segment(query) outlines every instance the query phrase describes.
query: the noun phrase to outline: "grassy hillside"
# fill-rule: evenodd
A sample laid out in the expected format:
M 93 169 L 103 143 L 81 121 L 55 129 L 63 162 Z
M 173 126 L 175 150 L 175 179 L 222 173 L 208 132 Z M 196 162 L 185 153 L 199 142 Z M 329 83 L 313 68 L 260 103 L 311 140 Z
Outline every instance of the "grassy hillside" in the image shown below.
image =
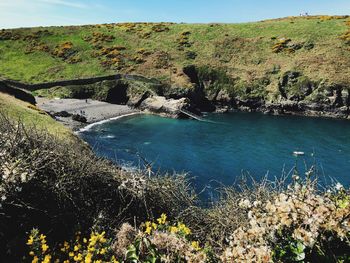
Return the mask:
M 17 99 L 9 95 L 0 92 L 0 113 L 3 114 L 13 120 L 20 121 L 26 126 L 31 127 L 35 127 L 39 130 L 43 130 L 47 131 L 51 134 L 56 136 L 60 138 L 70 138 L 73 140 L 77 140 L 73 134 L 69 129 L 65 127 L 61 124 L 57 122 L 47 114 L 36 107 L 26 102 Z
M 119 72 L 145 75 L 167 80 L 171 78 L 172 82 L 185 87 L 189 82 L 182 70 L 185 65 L 193 64 L 199 66 L 207 65 L 212 68 L 224 68 L 230 77 L 249 83 L 268 75 L 271 80 L 268 89 L 276 90 L 276 82 L 281 72 L 298 69 L 312 80 L 327 80 L 332 83 L 350 85 L 350 37 L 347 33 L 350 29 L 348 17 L 317 16 L 313 17 L 295 17 L 251 23 L 233 24 L 177 24 L 163 23 L 159 24 L 141 23 L 135 24 L 131 23 L 60 27 L 31 28 L 0 31 L 0 76 L 32 83 L 55 80 L 104 75 Z

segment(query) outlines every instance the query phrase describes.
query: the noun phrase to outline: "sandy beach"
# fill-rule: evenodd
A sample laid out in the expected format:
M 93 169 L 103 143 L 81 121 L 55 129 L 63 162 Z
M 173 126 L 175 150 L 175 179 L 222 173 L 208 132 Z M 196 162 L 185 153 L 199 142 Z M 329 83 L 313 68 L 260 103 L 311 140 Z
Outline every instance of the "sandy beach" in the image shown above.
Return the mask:
M 60 122 L 76 131 L 92 123 L 99 122 L 105 120 L 135 113 L 141 112 L 126 105 L 118 105 L 89 99 L 85 100 L 75 99 L 49 99 L 40 97 L 36 97 L 37 106 L 47 112 L 53 115 L 56 113 L 65 111 L 71 114 L 78 114 L 85 117 L 87 121 L 86 123 L 75 121 L 71 117 L 54 117 Z

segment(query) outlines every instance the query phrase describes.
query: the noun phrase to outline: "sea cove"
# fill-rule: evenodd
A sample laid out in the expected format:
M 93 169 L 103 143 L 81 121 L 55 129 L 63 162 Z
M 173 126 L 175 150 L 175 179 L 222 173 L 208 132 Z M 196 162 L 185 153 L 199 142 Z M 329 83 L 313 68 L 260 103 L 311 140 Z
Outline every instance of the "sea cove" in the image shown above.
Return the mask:
M 98 155 L 106 157 L 120 164 L 127 164 L 143 168 L 149 163 L 153 166 L 153 171 L 188 172 L 190 177 L 195 177 L 195 183 L 197 187 L 203 187 L 210 184 L 216 186 L 218 181 L 226 185 L 230 185 L 244 173 L 248 173 L 254 178 L 258 180 L 267 175 L 270 179 L 291 173 L 296 164 L 301 176 L 314 165 L 321 179 L 330 182 L 330 176 L 346 186 L 350 184 L 348 169 L 350 162 L 350 121 L 330 119 L 291 116 L 274 116 L 255 113 L 230 113 L 228 114 L 209 114 L 204 118 L 209 122 L 203 122 L 192 120 L 170 119 L 152 115 L 140 115 L 132 117 L 128 117 L 94 126 L 90 129 L 81 133 L 81 137 L 91 145 Z M 293 156 L 294 151 L 305 152 L 304 156 Z

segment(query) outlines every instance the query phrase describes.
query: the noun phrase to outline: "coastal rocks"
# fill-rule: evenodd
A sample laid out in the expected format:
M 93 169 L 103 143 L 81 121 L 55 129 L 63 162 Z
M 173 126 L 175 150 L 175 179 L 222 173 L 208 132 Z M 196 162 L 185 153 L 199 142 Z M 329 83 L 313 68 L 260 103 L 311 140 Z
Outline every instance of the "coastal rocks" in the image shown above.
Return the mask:
M 138 91 L 140 92 L 135 92 L 131 93 L 130 91 L 129 95 L 129 99 L 127 103 L 128 106 L 137 107 L 139 107 L 144 100 L 148 98 L 151 94 L 149 91 Z
M 220 90 L 217 94 L 216 99 L 215 97 L 215 102 L 221 105 L 231 105 L 232 103 L 232 98 L 228 91 L 226 90 Z
M 281 94 L 284 98 L 289 100 L 298 101 L 302 100 L 313 92 L 314 87 L 314 83 L 300 73 L 300 72 L 289 71 L 284 74 L 283 75 L 280 79 L 278 87 Z
M 57 117 L 61 117 L 65 118 L 70 117 L 73 115 L 66 111 L 59 111 L 61 112 L 57 112 L 53 113 L 53 116 Z
M 83 116 L 79 114 L 73 114 L 72 116 L 72 120 L 83 123 L 87 123 L 87 121 L 86 117 Z
M 185 97 L 189 97 L 190 91 L 191 93 L 191 88 L 187 87 L 180 86 L 176 84 L 172 84 L 171 86 L 163 91 L 163 95 L 167 98 L 178 99 Z
M 182 98 L 177 100 L 175 99 L 166 99 L 165 97 L 159 96 L 153 96 L 146 99 L 141 103 L 140 108 L 143 110 L 148 110 L 152 112 L 156 113 L 170 117 L 177 118 L 181 116 L 181 110 L 186 109 L 189 107 L 189 102 L 187 98 Z

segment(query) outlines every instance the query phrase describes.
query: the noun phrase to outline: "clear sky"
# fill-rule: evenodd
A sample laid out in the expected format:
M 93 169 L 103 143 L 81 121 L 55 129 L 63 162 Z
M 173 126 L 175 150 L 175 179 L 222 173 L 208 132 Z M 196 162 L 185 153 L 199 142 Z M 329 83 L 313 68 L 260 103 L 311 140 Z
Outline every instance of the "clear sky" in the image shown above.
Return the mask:
M 88 24 L 118 22 L 135 22 L 139 21 L 156 22 L 162 21 L 196 23 L 222 22 L 226 23 L 255 21 L 270 18 L 274 18 L 294 15 L 298 15 L 303 12 L 307 12 L 310 14 L 329 14 L 350 15 L 350 0 L 99 0 L 95 1 L 89 0 L 0 0 L 0 28 L 10 28 L 28 26 L 65 25 Z

